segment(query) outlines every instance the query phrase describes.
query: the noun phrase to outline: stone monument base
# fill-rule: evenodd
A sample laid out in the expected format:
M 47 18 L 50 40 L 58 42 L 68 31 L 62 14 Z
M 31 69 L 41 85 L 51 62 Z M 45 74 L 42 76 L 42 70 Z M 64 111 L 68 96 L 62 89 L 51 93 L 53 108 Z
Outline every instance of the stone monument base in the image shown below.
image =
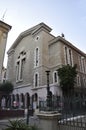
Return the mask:
M 43 130 L 57 130 L 58 128 L 58 120 L 60 119 L 61 115 L 61 114 L 57 112 L 51 112 L 53 111 L 49 112 L 51 111 L 47 112 L 49 111 L 46 112 L 42 111 L 38 113 L 37 114 L 37 115 L 39 119 L 39 128 Z

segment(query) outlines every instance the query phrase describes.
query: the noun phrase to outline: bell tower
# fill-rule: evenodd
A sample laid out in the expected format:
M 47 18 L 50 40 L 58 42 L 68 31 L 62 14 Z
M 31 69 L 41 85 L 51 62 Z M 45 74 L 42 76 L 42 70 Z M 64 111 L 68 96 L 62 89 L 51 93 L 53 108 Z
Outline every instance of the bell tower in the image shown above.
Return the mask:
M 3 65 L 4 58 L 6 46 L 8 34 L 9 30 L 10 32 L 11 26 L 0 20 L 0 81 L 1 83 L 1 78 Z

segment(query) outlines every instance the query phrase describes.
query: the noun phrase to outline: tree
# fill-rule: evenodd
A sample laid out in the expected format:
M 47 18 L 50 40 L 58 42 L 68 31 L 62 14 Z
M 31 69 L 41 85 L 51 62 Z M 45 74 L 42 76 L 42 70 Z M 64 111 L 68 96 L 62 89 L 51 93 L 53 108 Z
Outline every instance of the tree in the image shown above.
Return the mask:
M 76 69 L 77 67 L 76 63 L 73 67 L 68 64 L 69 65 L 64 65 L 63 67 L 58 69 L 58 74 L 60 81 L 60 85 L 62 89 L 64 95 L 66 95 L 70 94 L 71 90 L 75 89 L 74 88 L 75 81 L 77 73 Z
M 8 82 L 2 83 L 0 85 L 0 91 L 4 93 L 8 93 L 8 94 L 12 92 L 13 90 L 13 84 L 11 82 L 7 81 Z
M 8 103 L 10 99 L 9 97 L 11 96 L 9 95 L 13 90 L 13 84 L 11 82 L 7 81 L 8 82 L 2 83 L 0 85 L 0 101 L 2 97 L 5 97 L 6 101 L 6 106 L 8 106 Z

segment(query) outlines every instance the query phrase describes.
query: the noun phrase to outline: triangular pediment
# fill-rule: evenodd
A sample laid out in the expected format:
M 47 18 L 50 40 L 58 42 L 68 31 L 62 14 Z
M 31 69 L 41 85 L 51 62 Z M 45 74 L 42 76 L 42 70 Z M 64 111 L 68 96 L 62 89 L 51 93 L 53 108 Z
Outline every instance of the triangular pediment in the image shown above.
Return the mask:
M 11 51 L 11 50 L 15 49 L 15 48 L 22 39 L 28 35 L 35 35 L 35 32 L 36 34 L 39 30 L 43 29 L 42 30 L 48 31 L 46 32 L 51 32 L 52 29 L 44 23 L 43 22 L 39 24 L 21 33 L 17 38 L 8 51 L 8 55 Z

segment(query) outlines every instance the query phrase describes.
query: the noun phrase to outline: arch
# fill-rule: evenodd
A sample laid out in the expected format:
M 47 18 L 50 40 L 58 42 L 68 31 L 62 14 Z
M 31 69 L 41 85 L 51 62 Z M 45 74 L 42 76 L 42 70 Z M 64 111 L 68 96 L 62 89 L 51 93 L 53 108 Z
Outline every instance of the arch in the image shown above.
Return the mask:
M 50 98 L 51 97 L 53 96 L 52 91 L 49 91 Z
M 3 110 L 6 106 L 6 100 L 5 96 L 2 96 L 1 103 L 1 107 Z
M 32 100 L 35 101 L 39 100 L 38 99 L 38 97 L 37 93 L 34 93 L 32 96 Z
M 13 93 L 12 95 L 11 99 L 12 97 L 11 103 L 12 101 L 12 106 L 14 109 L 14 102 L 16 99 L 15 95 Z
M 25 96 L 25 107 L 28 108 L 29 108 L 30 102 L 30 98 L 29 93 L 26 93 Z
M 16 104 L 18 108 L 19 106 L 19 94 L 16 94 Z
M 23 108 L 25 107 L 25 98 L 23 93 L 21 93 L 20 96 L 20 107 Z
M 37 101 L 38 100 L 38 96 L 36 92 L 34 95 L 34 100 Z
M 32 95 L 33 108 L 34 109 L 36 109 L 38 106 L 38 94 L 36 93 L 33 94 L 35 95 Z
M 12 104 L 11 106 L 11 102 L 12 98 L 11 100 L 11 95 L 8 96 L 7 104 L 7 108 L 11 108 Z
M 19 94 L 16 94 L 16 101 L 19 102 Z
M 16 95 L 12 94 L 12 101 L 15 101 L 15 96 Z

